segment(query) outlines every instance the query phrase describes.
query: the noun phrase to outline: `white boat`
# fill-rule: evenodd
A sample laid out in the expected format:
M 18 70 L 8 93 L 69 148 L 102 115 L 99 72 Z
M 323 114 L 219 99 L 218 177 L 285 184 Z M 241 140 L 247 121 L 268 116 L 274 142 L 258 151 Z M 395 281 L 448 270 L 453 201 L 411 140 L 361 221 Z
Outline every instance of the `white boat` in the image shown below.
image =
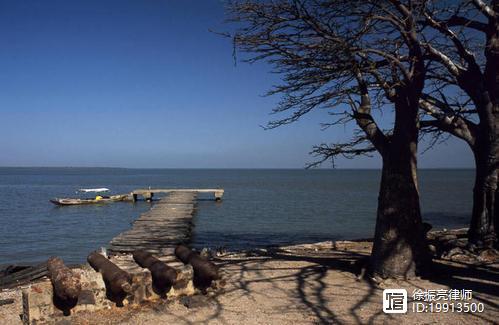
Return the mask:
M 106 192 L 111 191 L 107 188 L 92 188 L 88 189 L 79 189 L 78 192 L 89 193 L 93 193 Z
M 57 205 L 73 205 L 94 204 L 98 204 L 112 202 L 123 201 L 127 201 L 130 197 L 127 195 L 118 195 L 104 196 L 98 195 L 93 198 L 59 198 L 51 199 L 50 202 Z M 99 193 L 111 191 L 107 188 L 91 188 L 89 189 L 80 189 L 76 192 L 89 193 Z

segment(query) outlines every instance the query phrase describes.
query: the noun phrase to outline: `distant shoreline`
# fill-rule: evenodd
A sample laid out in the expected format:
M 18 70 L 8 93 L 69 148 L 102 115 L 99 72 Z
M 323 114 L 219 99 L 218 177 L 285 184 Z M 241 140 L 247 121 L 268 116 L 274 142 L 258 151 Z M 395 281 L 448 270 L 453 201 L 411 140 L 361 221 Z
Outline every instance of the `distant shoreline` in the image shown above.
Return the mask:
M 34 166 L 0 166 L 0 169 L 70 169 L 93 169 L 116 170 L 296 170 L 319 171 L 323 170 L 332 171 L 336 170 L 347 171 L 357 171 L 361 170 L 372 171 L 379 171 L 381 168 L 314 168 L 310 169 L 302 168 L 248 168 L 244 167 L 238 168 L 202 168 L 162 167 L 92 167 L 66 166 L 44 166 L 40 167 Z M 464 167 L 460 168 L 419 168 L 418 171 L 431 170 L 439 171 L 444 170 L 456 171 L 454 170 L 474 170 L 474 167 Z

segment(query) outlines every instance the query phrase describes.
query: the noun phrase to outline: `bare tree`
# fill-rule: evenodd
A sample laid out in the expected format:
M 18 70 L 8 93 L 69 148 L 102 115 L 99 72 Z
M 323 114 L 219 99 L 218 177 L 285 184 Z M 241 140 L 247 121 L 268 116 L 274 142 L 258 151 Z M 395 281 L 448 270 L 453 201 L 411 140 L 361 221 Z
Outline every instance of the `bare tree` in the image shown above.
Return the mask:
M 248 56 L 244 60 L 250 63 L 265 60 L 273 66 L 275 72 L 282 75 L 282 83 L 270 90 L 269 94 L 280 94 L 282 98 L 274 113 L 285 113 L 285 117 L 270 122 L 268 127 L 272 128 L 297 121 L 300 117 L 314 109 L 322 107 L 332 111 L 333 125 L 354 121 L 362 131 L 362 135 L 354 134 L 351 142 L 323 148 L 329 155 L 359 155 L 375 150 L 381 155 L 383 164 L 379 196 L 374 243 L 370 263 L 370 271 L 377 277 L 411 277 L 426 267 L 429 261 L 420 211 L 417 175 L 417 153 L 419 130 L 419 107 L 427 70 L 425 63 L 426 51 L 420 38 L 417 24 L 424 16 L 424 3 L 419 1 L 385 0 L 370 0 L 258 1 L 232 2 L 229 7 L 230 20 L 238 26 L 237 31 L 232 35 L 235 46 Z M 395 112 L 384 116 L 393 116 L 392 127 L 385 131 L 378 126 L 373 109 Z
M 430 118 L 422 121 L 422 126 L 449 133 L 465 141 L 470 147 L 474 155 L 476 167 L 476 174 L 473 195 L 473 208 L 469 231 L 469 242 L 478 246 L 491 246 L 498 241 L 495 227 L 499 226 L 498 216 L 499 210 L 496 206 L 499 202 L 497 198 L 499 135 L 499 1 L 462 0 L 450 3 L 428 1 L 424 14 L 425 18 L 420 22 L 426 39 L 422 46 L 430 53 L 428 59 L 438 63 L 426 77 L 432 81 L 428 92 L 422 97 L 421 106 Z M 459 87 L 464 96 L 459 94 L 454 87 Z

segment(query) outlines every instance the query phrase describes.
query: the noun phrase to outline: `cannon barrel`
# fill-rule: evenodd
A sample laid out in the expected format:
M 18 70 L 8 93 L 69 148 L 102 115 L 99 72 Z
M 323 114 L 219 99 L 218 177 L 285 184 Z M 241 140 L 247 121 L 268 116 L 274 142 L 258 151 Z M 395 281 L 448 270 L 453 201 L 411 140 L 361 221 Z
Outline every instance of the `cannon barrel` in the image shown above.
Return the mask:
M 133 257 L 137 264 L 143 268 L 147 268 L 151 272 L 153 288 L 159 295 L 163 295 L 169 292 L 171 288 L 175 283 L 177 276 L 177 271 L 173 268 L 169 266 L 165 263 L 161 261 L 148 252 L 144 250 L 137 250 L 133 253 Z
M 97 252 L 92 252 L 87 258 L 88 263 L 97 271 L 101 273 L 107 288 L 109 298 L 117 302 L 117 304 L 121 304 L 126 295 L 132 291 L 130 274 L 121 269 L 105 257 Z
M 174 254 L 175 252 L 176 257 L 185 264 L 188 264 L 189 262 L 190 255 L 193 253 L 189 248 L 183 245 L 178 245 L 175 249 Z
M 178 245 L 175 250 L 175 254 L 179 260 L 180 260 L 185 264 L 190 264 L 193 268 L 194 273 L 194 277 L 193 281 L 195 286 L 204 290 L 205 289 L 211 286 L 212 281 L 219 279 L 218 267 L 213 263 L 207 259 L 194 252 L 187 247 L 183 245 Z
M 78 297 L 81 291 L 81 283 L 79 274 L 76 274 L 66 266 L 61 258 L 55 257 L 48 258 L 47 265 L 48 273 L 53 287 L 54 297 L 54 304 L 63 311 L 64 315 L 69 315 L 72 308 L 75 307 L 78 301 Z

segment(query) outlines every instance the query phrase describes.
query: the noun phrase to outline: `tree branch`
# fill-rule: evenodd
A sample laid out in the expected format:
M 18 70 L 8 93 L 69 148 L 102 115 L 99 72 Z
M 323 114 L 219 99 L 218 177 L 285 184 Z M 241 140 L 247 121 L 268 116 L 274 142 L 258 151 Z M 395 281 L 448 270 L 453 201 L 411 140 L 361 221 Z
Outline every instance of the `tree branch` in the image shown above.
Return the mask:
M 463 26 L 465 27 L 474 29 L 481 32 L 486 32 L 488 28 L 487 29 L 487 24 L 478 21 L 472 20 L 464 17 L 453 15 L 450 19 L 446 21 L 446 25 L 450 27 L 455 26 Z
M 494 19 L 496 18 L 496 14 L 494 10 L 483 1 L 481 0 L 472 0 L 473 5 L 480 11 L 488 18 L 490 19 Z
M 420 100 L 420 106 L 427 115 L 435 119 L 433 120 L 424 120 L 420 122 L 420 128 L 431 127 L 435 127 L 441 130 L 449 133 L 465 141 L 473 148 L 476 142 L 477 125 L 470 121 L 460 116 L 456 115 L 450 116 L 439 112 L 439 109 L 430 102 L 425 100 Z M 453 111 L 449 107 L 446 111 Z M 444 103 L 440 102 L 438 103 L 442 104 Z

